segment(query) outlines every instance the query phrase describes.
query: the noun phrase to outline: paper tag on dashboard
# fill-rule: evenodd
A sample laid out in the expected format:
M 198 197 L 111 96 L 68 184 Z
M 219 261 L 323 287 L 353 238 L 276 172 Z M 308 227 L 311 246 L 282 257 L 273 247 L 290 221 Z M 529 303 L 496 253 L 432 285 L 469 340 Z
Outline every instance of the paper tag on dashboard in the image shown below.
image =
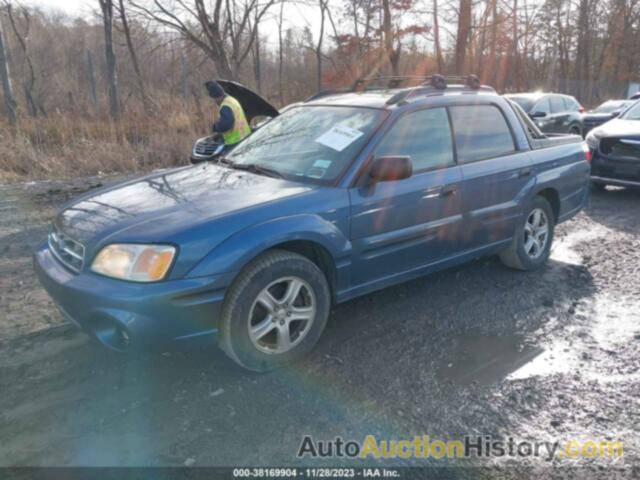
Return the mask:
M 314 141 L 337 151 L 342 151 L 357 139 L 364 134 L 363 132 L 343 125 L 336 125 L 316 139 Z

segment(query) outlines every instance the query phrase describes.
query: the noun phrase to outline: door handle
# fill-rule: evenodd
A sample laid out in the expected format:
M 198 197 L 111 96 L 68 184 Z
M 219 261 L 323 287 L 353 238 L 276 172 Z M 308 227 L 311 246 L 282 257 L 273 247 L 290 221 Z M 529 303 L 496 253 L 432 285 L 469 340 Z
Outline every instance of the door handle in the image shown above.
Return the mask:
M 521 178 L 526 177 L 531 175 L 531 168 L 527 167 L 528 168 L 524 168 L 518 171 L 518 178 Z
M 445 187 L 444 185 L 440 191 L 440 196 L 443 197 L 453 195 L 455 195 L 457 191 L 457 186 L 455 185 L 446 185 Z

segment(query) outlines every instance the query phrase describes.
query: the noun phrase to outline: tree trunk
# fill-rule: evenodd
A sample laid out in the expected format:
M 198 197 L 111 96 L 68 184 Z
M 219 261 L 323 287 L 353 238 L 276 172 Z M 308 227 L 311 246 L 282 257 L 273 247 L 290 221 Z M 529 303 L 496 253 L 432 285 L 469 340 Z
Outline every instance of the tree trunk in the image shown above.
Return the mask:
M 325 11 L 327 7 L 327 0 L 319 0 L 319 3 L 321 15 L 320 31 L 319 33 L 318 42 L 315 48 L 317 77 L 316 81 L 317 85 L 317 90 L 318 92 L 322 90 L 322 47 L 324 38 L 325 22 Z
M 89 77 L 90 85 L 90 91 L 91 101 L 97 113 L 98 107 L 97 90 L 95 73 L 93 61 L 92 56 L 90 50 L 87 50 L 87 68 Z
M 486 78 L 491 84 L 495 85 L 497 78 L 497 61 L 497 39 L 498 21 L 498 17 L 497 0 L 491 0 L 492 17 L 490 54 L 489 55 L 488 67 L 491 75 Z
M 5 111 L 8 119 L 11 125 L 15 125 L 17 121 L 17 107 L 13 93 L 13 91 L 10 76 L 5 39 L 1 21 L 0 18 L 0 77 L 3 89 Z
M 394 77 L 399 75 L 399 68 L 400 48 L 394 50 L 392 24 L 390 0 L 382 0 L 383 14 L 383 23 L 382 28 L 384 48 L 391 68 L 391 73 Z
M 283 56 L 283 16 L 284 0 L 280 6 L 280 10 L 278 22 L 278 87 L 280 106 L 284 105 L 283 92 L 283 63 L 284 65 Z
M 519 91 L 519 69 L 518 46 L 518 0 L 513 0 L 513 7 L 512 30 L 512 48 L 511 54 L 512 62 L 511 66 L 512 76 L 511 86 L 514 86 L 516 91 Z
M 262 92 L 262 88 L 261 55 L 261 47 L 259 29 L 259 20 L 257 16 L 258 13 L 256 9 L 255 28 L 255 34 L 254 69 L 255 77 L 257 92 L 261 94 Z
M 472 4 L 471 0 L 460 0 L 459 7 L 459 16 L 455 48 L 455 58 L 456 74 L 463 75 L 465 68 L 465 58 L 471 29 L 472 11 Z
M 107 78 L 109 105 L 110 116 L 114 119 L 118 119 L 120 115 L 120 108 L 118 96 L 116 65 L 116 60 L 113 45 L 113 0 L 99 0 L 103 19 L 105 47 L 105 53 L 107 72 Z
M 433 0 L 433 18 L 434 40 L 435 51 L 437 63 L 438 73 L 444 73 L 444 63 L 441 46 L 440 39 L 440 33 L 438 13 L 438 0 Z
M 7 6 L 7 12 L 11 27 L 18 42 L 22 50 L 24 58 L 24 64 L 26 64 L 26 72 L 23 71 L 23 90 L 28 111 L 30 116 L 35 117 L 39 114 L 33 95 L 33 90 L 35 83 L 35 72 L 28 48 L 27 40 L 28 41 L 30 26 L 30 15 L 27 9 L 23 7 L 22 12 L 25 23 L 25 30 L 24 34 L 20 32 L 14 18 L 12 5 L 9 3 Z

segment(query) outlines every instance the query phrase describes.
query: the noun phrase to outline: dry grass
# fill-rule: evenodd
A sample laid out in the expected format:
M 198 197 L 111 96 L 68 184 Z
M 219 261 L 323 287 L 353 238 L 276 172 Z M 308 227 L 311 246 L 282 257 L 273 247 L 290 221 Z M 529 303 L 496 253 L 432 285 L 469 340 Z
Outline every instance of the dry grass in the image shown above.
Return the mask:
M 0 183 L 27 179 L 64 178 L 115 172 L 139 172 L 162 167 L 187 164 L 193 140 L 204 134 L 212 118 L 203 119 L 194 107 L 190 108 L 180 102 L 168 101 L 158 105 L 158 112 L 150 116 L 139 110 L 127 110 L 119 121 L 115 122 L 104 116 L 53 114 L 46 118 L 34 118 L 22 117 L 16 128 L 0 123 Z

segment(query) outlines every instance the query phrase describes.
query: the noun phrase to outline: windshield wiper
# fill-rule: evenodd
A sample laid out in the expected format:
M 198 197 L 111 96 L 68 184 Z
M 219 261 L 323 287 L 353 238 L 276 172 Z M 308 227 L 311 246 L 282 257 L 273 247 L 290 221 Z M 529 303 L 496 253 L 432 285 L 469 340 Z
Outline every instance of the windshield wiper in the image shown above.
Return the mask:
M 225 163 L 229 165 L 231 168 L 239 170 L 245 170 L 254 173 L 270 176 L 276 178 L 284 178 L 282 174 L 276 170 L 256 164 L 252 163 L 247 164 L 243 164 L 232 162 L 228 160 Z

